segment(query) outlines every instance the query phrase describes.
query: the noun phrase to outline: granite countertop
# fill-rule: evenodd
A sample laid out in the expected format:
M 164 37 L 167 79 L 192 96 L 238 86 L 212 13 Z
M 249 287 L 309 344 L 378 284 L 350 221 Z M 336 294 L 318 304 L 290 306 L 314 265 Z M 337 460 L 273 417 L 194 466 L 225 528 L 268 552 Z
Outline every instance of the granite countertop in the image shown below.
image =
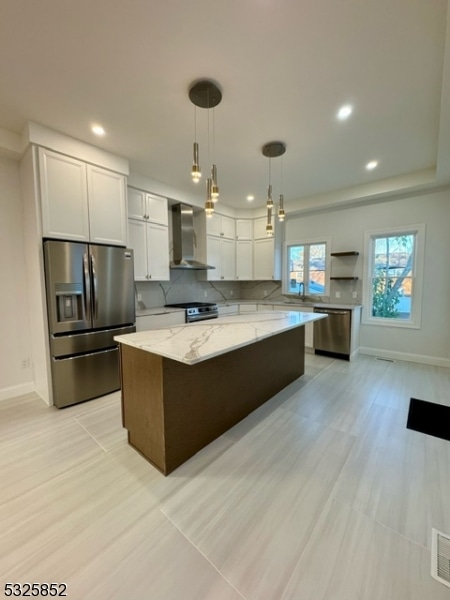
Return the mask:
M 351 310 L 362 307 L 362 304 L 342 304 L 326 302 L 302 302 L 293 300 L 289 301 L 285 299 L 277 300 L 258 300 L 244 299 L 246 300 L 238 299 L 232 299 L 224 301 L 217 301 L 218 306 L 231 306 L 237 304 L 278 305 L 285 305 L 287 310 L 291 307 L 295 307 L 297 309 L 302 307 L 309 308 L 315 307 L 339 309 L 347 309 Z
M 116 341 L 171 359 L 190 365 L 203 361 L 291 329 L 322 318 L 326 318 L 326 315 L 285 310 L 287 311 L 262 311 L 240 315 L 226 316 L 215 319 L 166 328 L 124 335 L 114 337 Z

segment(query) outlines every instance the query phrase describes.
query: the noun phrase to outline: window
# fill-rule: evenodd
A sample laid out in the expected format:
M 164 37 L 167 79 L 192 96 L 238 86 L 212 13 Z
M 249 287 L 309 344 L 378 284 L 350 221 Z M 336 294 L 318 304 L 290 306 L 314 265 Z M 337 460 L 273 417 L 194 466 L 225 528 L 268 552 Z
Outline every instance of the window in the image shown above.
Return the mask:
M 418 327 L 420 322 L 421 285 L 423 265 L 423 248 L 424 226 L 415 226 L 411 228 L 385 230 L 366 234 L 366 241 L 368 248 L 368 260 L 366 282 L 366 295 L 368 299 L 365 320 L 369 322 L 388 325 Z
M 287 278 L 286 293 L 303 293 L 306 295 L 324 295 L 326 291 L 326 285 L 327 243 L 323 242 L 301 243 L 289 244 L 286 246 L 287 266 Z

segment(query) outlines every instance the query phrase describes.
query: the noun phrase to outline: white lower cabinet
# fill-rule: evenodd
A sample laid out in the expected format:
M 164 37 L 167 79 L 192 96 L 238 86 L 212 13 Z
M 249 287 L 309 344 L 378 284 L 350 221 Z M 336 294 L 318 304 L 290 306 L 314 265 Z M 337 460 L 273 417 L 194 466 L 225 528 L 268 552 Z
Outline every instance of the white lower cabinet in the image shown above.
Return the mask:
M 133 219 L 129 219 L 128 224 L 128 229 L 129 247 L 134 250 L 134 267 L 135 271 L 134 276 L 135 281 L 146 281 L 150 280 L 159 281 L 166 281 L 170 280 L 169 256 L 169 240 L 168 227 L 166 226 Z
M 239 307 L 239 313 L 242 314 L 242 313 L 255 312 L 257 311 L 257 304 L 255 303 L 253 304 L 240 304 Z
M 136 330 L 137 332 L 169 327 L 173 327 L 185 324 L 185 314 L 184 310 L 175 311 L 166 313 L 149 315 L 137 316 L 136 319 Z
M 219 305 L 218 308 L 219 317 L 222 316 L 231 315 L 235 315 L 239 314 L 239 307 L 238 303 L 233 305 Z

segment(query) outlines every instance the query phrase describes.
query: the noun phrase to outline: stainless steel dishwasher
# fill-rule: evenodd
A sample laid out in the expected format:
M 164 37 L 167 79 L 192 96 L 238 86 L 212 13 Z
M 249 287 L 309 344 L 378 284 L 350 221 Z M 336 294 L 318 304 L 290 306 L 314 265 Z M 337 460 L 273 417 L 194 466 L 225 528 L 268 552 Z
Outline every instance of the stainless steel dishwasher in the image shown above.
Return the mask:
M 351 333 L 351 310 L 345 309 L 314 307 L 314 313 L 328 314 L 328 317 L 314 322 L 314 349 L 316 354 L 327 354 L 338 355 L 342 358 L 350 359 Z

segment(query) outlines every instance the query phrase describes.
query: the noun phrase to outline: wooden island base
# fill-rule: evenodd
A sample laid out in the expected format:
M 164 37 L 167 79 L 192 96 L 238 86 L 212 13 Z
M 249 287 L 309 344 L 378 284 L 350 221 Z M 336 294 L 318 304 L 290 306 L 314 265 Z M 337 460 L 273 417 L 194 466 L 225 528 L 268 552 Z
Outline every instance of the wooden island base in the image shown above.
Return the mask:
M 170 473 L 202 448 L 215 439 L 304 373 L 304 326 L 300 326 L 243 347 L 192 365 L 170 359 L 121 343 L 122 411 L 123 425 L 128 431 L 128 442 L 165 475 Z

